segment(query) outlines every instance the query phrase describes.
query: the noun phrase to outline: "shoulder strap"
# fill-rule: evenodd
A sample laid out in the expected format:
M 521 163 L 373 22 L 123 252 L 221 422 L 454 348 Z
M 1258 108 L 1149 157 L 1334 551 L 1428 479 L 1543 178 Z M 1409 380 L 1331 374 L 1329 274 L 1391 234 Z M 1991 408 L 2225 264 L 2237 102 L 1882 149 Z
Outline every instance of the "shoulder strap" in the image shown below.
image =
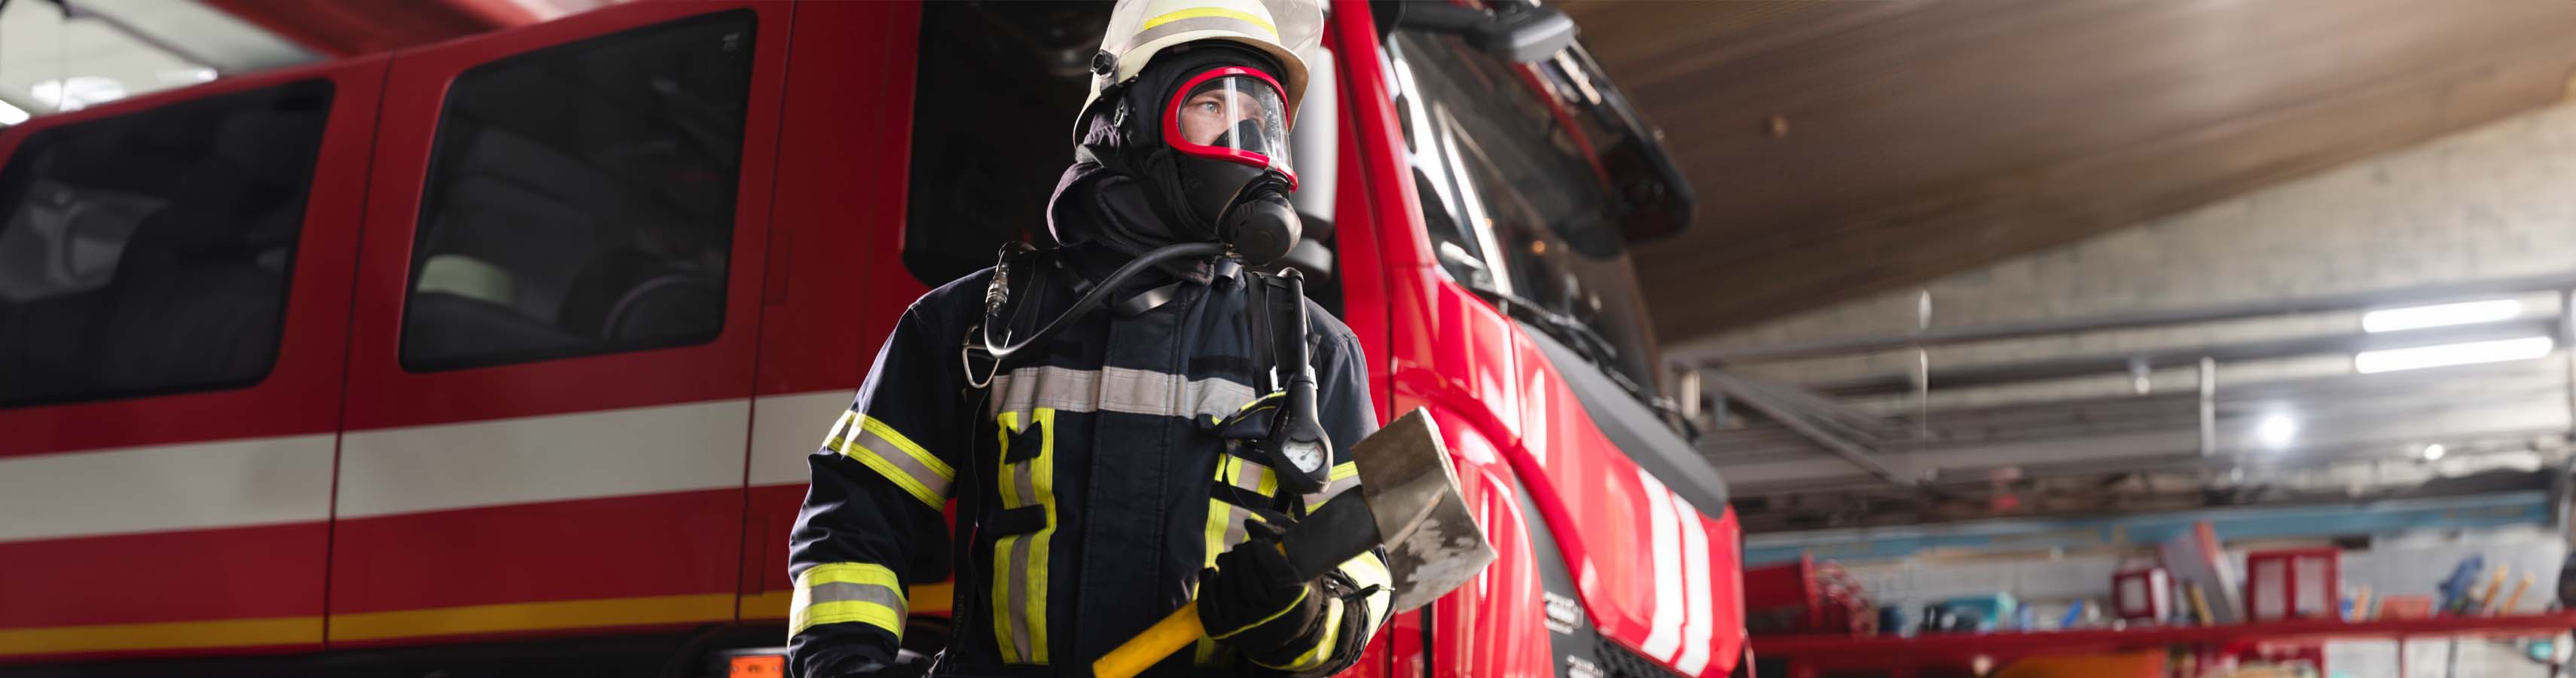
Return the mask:
M 1276 350 L 1270 299 L 1273 295 L 1270 276 L 1246 269 L 1243 279 L 1246 298 L 1243 313 L 1246 323 L 1257 395 L 1273 392 L 1280 388 L 1282 375 L 1276 362 Z

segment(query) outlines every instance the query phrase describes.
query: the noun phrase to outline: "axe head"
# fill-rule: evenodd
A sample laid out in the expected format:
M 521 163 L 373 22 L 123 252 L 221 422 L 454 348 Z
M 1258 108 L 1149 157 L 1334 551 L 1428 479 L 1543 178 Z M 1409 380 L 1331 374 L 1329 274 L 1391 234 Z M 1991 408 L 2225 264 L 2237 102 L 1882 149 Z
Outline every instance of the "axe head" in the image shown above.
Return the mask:
M 1420 608 L 1473 578 L 1498 556 L 1464 501 L 1458 480 L 1436 428 L 1426 411 L 1417 407 L 1353 446 L 1352 456 L 1360 481 L 1357 491 L 1368 506 L 1387 554 L 1396 611 Z

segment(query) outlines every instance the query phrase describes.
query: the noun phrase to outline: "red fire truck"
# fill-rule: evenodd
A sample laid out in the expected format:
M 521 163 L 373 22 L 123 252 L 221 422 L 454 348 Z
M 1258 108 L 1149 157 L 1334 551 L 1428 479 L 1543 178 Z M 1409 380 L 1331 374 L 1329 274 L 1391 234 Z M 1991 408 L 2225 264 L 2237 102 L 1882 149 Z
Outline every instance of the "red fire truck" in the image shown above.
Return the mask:
M 0 133 L 0 674 L 347 674 L 362 666 L 428 667 L 451 673 L 693 674 L 721 650 L 781 641 L 789 591 L 783 548 L 812 453 L 905 305 L 932 285 L 985 265 L 1005 239 L 1045 237 L 1039 208 L 1067 160 L 1067 128 L 1025 120 L 1069 120 L 1107 8 L 1079 3 L 837 2 L 642 2 L 414 49 L 236 78 L 36 119 Z M 1309 238 L 1292 261 L 1363 341 L 1380 414 L 1427 406 L 1441 422 L 1471 499 L 1503 557 L 1478 580 L 1382 632 L 1358 676 L 1725 676 L 1743 657 L 1738 532 L 1720 481 L 1654 403 L 1654 356 L 1625 249 L 1683 228 L 1691 199 L 1654 137 L 1579 46 L 1530 52 L 1572 26 L 1551 10 L 1504 1 L 1461 20 L 1455 6 L 1337 0 L 1297 132 Z M 911 644 L 937 646 L 948 594 L 916 586 Z

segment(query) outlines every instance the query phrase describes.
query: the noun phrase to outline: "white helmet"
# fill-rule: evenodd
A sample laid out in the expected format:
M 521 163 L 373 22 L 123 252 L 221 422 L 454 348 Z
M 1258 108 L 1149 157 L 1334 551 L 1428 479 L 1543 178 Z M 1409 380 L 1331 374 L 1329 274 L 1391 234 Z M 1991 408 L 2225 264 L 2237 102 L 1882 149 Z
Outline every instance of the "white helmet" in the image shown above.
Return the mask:
M 1093 77 L 1085 109 L 1108 87 L 1134 79 L 1156 55 L 1173 46 L 1201 40 L 1224 40 L 1239 43 L 1272 57 L 1284 71 L 1280 83 L 1292 111 L 1301 100 L 1308 74 L 1304 56 L 1319 46 L 1323 19 L 1321 0 L 1118 0 L 1111 14 L 1099 52 L 1109 68 Z

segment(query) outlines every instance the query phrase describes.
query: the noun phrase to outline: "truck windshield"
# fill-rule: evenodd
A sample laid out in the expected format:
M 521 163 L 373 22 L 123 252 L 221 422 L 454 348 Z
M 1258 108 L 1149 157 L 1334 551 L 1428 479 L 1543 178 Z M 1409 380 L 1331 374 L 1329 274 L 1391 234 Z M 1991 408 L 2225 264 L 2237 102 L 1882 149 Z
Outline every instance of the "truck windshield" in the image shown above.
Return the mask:
M 1540 64 L 1514 64 L 1477 51 L 1458 38 L 1399 29 L 1387 38 L 1388 67 L 1430 238 L 1442 270 L 1454 280 L 1488 298 L 1528 326 L 1576 349 L 1642 400 L 1651 402 L 1658 361 L 1626 248 L 1626 234 L 1655 231 L 1671 210 L 1662 188 L 1666 176 L 1643 176 L 1624 161 L 1655 141 L 1629 118 L 1603 105 L 1605 87 L 1576 48 Z

